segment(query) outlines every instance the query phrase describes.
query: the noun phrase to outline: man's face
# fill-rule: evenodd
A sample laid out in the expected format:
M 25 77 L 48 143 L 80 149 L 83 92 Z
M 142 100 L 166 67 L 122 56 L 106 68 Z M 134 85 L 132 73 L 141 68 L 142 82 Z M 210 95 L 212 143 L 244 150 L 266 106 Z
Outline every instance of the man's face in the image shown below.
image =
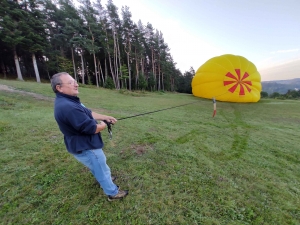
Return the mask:
M 79 86 L 77 82 L 68 74 L 60 76 L 61 82 L 61 84 L 56 86 L 58 91 L 61 93 L 62 93 L 73 96 L 77 96 L 79 92 L 78 91 L 78 86 Z

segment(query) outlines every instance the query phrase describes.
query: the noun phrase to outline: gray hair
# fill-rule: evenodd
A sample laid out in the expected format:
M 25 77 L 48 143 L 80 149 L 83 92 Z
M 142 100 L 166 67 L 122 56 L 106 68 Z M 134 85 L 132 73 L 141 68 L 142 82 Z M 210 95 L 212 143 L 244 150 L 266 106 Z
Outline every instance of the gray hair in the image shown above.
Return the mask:
M 54 74 L 51 79 L 51 83 L 52 89 L 54 92 L 55 93 L 59 92 L 58 91 L 56 88 L 56 86 L 61 84 L 62 82 L 60 77 L 63 75 L 70 75 L 66 72 L 59 72 L 61 73 Z

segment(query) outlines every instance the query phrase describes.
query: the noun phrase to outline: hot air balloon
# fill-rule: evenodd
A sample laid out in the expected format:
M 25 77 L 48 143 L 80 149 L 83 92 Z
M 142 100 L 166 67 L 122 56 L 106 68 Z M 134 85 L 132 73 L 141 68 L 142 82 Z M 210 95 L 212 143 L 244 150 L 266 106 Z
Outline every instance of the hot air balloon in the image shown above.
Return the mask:
M 261 77 L 254 64 L 241 56 L 227 54 L 216 57 L 210 59 L 201 66 L 196 72 L 192 80 L 192 92 L 194 96 L 211 99 L 215 99 L 219 101 L 232 102 L 256 102 L 260 100 L 260 93 L 262 88 L 261 83 Z

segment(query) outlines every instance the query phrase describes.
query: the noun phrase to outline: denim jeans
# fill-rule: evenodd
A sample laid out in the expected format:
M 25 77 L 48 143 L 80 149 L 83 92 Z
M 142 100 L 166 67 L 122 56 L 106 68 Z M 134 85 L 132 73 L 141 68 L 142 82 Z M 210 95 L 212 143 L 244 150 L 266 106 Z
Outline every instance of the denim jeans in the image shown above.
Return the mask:
M 90 169 L 91 172 L 99 183 L 103 190 L 106 195 L 110 195 L 113 196 L 117 194 L 118 192 L 118 187 L 112 182 L 111 177 L 111 173 L 110 169 L 106 163 L 106 157 L 102 149 L 96 149 L 92 150 L 88 150 L 82 151 L 82 153 L 72 155 L 80 162 Z

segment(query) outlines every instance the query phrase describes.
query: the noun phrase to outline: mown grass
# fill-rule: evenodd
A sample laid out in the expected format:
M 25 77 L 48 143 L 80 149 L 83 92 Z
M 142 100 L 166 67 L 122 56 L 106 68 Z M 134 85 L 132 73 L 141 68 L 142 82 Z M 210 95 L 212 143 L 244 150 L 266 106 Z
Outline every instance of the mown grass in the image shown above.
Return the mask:
M 188 103 L 197 103 L 138 117 L 121 120 L 113 127 L 113 139 L 109 140 L 107 132 L 102 132 L 108 163 L 114 175 L 118 176 L 117 183 L 121 188 L 130 190 L 130 195 L 122 201 L 109 203 L 101 189 L 95 184 L 92 175 L 65 150 L 62 136 L 53 117 L 53 100 L 37 98 L 12 92 L 0 91 L 0 164 L 1 178 L 0 191 L 1 195 L 0 216 L 2 224 L 190 224 L 300 224 L 300 159 L 299 142 L 300 102 L 295 100 L 262 100 L 256 104 L 217 103 L 217 115 L 212 119 L 212 101 L 183 94 L 130 92 L 80 87 L 80 98 L 85 105 L 97 112 L 114 116 L 120 118 Z M 20 90 L 34 92 L 47 97 L 54 97 L 49 84 L 0 80 L 0 84 L 5 84 Z

